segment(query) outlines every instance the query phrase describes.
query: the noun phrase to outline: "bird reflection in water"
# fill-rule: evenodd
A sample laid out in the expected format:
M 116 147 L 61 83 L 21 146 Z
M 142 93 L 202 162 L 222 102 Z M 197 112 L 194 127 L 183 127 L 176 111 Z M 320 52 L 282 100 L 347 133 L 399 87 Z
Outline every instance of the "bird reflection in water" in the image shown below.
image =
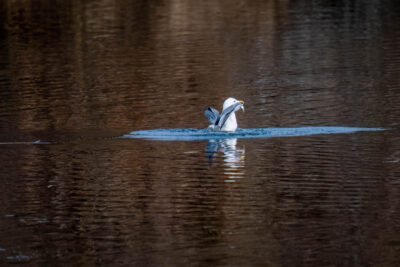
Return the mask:
M 213 159 L 218 153 L 222 152 L 224 160 L 224 173 L 229 177 L 224 182 L 235 182 L 236 180 L 244 177 L 245 157 L 245 148 L 237 148 L 237 138 L 232 138 L 230 139 L 221 139 L 209 140 L 206 147 L 206 152 L 208 159 L 209 166 L 213 164 Z

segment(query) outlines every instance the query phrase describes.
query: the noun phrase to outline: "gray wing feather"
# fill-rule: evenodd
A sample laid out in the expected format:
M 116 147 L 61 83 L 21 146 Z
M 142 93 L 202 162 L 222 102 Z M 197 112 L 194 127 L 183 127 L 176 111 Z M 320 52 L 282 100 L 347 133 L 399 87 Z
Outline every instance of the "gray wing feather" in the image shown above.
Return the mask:
M 218 110 L 215 109 L 209 106 L 208 106 L 205 111 L 205 113 L 204 113 L 207 118 L 212 124 L 216 125 L 218 123 L 216 123 L 218 119 L 220 114 L 219 114 Z
M 215 124 L 219 126 L 221 128 L 223 127 L 226 121 L 229 117 L 231 113 L 235 111 L 235 109 L 239 106 L 244 104 L 241 103 L 236 103 L 223 110 L 221 114 L 217 120 L 217 122 Z

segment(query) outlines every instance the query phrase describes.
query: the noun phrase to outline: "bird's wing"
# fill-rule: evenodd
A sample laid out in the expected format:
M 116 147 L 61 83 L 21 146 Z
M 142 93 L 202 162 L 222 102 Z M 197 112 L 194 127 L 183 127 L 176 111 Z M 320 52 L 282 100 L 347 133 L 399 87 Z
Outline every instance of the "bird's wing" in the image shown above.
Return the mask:
M 218 110 L 215 109 L 209 106 L 208 106 L 205 111 L 205 113 L 204 113 L 207 118 L 211 123 L 215 125 L 218 118 L 220 114 L 219 114 Z
M 235 112 L 235 109 L 239 106 L 244 104 L 241 103 L 236 103 L 232 105 L 223 110 L 216 122 L 215 124 L 219 126 L 221 128 L 223 127 L 227 119 L 228 119 L 232 112 Z

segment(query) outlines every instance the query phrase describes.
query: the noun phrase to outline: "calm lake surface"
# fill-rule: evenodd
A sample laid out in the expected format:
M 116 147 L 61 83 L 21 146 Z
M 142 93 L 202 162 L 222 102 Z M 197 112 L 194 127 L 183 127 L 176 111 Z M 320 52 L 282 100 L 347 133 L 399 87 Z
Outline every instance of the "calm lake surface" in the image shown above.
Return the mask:
M 85 1 L 3 0 L 0 7 L 0 266 L 21 262 L 29 266 L 92 266 L 96 265 L 117 266 L 400 266 L 400 5 L 398 1 L 198 1 Z M 244 100 L 246 112 L 237 111 L 239 128 L 348 126 L 387 129 L 379 131 L 248 139 L 227 139 L 182 141 L 118 138 L 133 131 L 166 128 L 205 128 L 209 125 L 203 113 L 208 104 L 220 110 L 223 102 L 229 96 Z

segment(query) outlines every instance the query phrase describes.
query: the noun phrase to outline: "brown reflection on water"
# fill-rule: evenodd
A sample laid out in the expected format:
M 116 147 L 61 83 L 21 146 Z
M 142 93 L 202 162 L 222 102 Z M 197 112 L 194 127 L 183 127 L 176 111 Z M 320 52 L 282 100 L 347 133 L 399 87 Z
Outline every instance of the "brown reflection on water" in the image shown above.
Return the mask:
M 210 104 L 220 106 L 224 98 L 229 95 L 245 98 L 249 105 L 249 113 L 258 116 L 244 115 L 243 127 L 276 125 L 283 126 L 332 124 L 345 125 L 396 126 L 398 95 L 392 86 L 398 84 L 398 65 L 391 60 L 397 56 L 398 24 L 394 23 L 397 5 L 385 4 L 362 7 L 357 4 L 346 6 L 284 4 L 271 1 L 239 5 L 229 2 L 214 3 L 137 1 L 127 4 L 124 0 L 112 4 L 108 1 L 83 3 L 78 2 L 49 4 L 43 1 L 13 3 L 6 1 L 2 11 L 3 17 L 2 42 L 7 49 L 2 51 L 2 87 L 9 88 L 3 91 L 2 122 L 16 129 L 31 132 L 52 130 L 59 131 L 81 129 L 120 129 L 127 130 L 158 127 L 203 127 L 207 124 L 198 108 Z
M 191 265 L 256 266 L 260 265 L 299 266 L 399 266 L 399 182 L 400 141 L 398 127 L 400 96 L 399 79 L 400 53 L 399 5 L 393 1 L 335 3 L 287 1 L 61 1 L 39 1 L 1 1 L 0 6 L 0 231 L 0 264 L 23 262 L 34 265 L 119 265 L 182 266 Z M 171 142 L 120 139 L 114 137 L 139 129 L 207 127 L 203 111 L 208 104 L 220 109 L 224 98 L 231 96 L 246 100 L 246 113 L 238 113 L 239 127 L 326 125 L 386 127 L 388 131 L 350 134 L 266 139 Z M 47 145 L 4 144 L 4 142 L 39 140 L 52 142 Z
M 383 149 L 393 137 L 376 133 L 368 134 L 291 138 L 249 141 L 239 141 L 237 146 L 246 146 L 245 165 L 238 165 L 245 170 L 244 177 L 232 182 L 232 165 L 227 165 L 225 152 L 215 153 L 211 168 L 204 150 L 205 142 L 160 142 L 123 140 L 59 145 L 10 147 L 3 150 L 3 165 L 11 171 L 4 175 L 3 217 L 1 225 L 8 231 L 2 240 L 8 251 L 4 255 L 12 255 L 17 252 L 29 256 L 31 262 L 97 263 L 109 263 L 113 262 L 158 265 L 166 262 L 171 265 L 212 262 L 219 265 L 241 264 L 318 265 L 342 264 L 347 265 L 362 265 L 373 262 L 394 266 L 397 261 L 398 246 L 396 236 L 399 217 L 398 165 L 382 161 Z M 378 259 L 371 252 L 382 254 Z

